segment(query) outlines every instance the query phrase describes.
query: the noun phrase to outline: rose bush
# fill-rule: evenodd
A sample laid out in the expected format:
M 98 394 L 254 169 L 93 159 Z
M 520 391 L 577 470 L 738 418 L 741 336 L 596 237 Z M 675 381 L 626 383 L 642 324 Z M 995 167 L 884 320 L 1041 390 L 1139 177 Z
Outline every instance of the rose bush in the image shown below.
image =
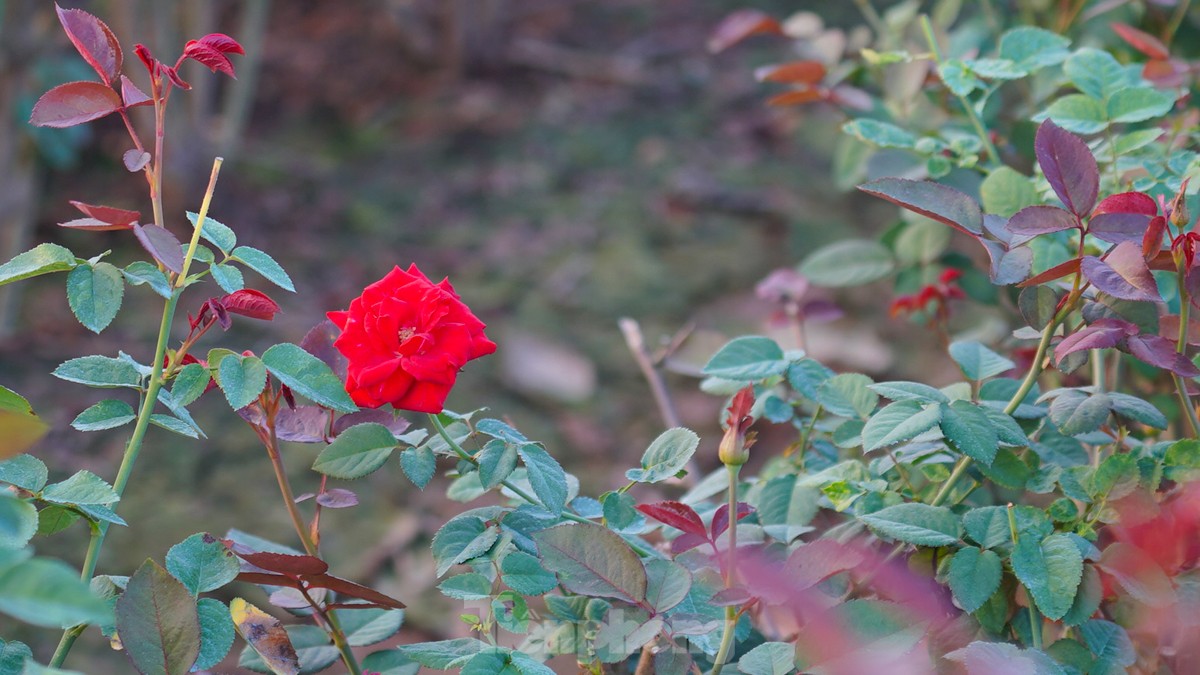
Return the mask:
M 342 332 L 333 345 L 349 360 L 346 387 L 356 405 L 374 408 L 389 404 L 398 409 L 439 414 L 459 371 L 467 361 L 493 353 L 497 346 L 483 334 L 485 326 L 460 299 L 447 279 L 435 284 L 413 264 L 406 270 L 396 267 L 383 278 L 367 287 L 362 295 L 352 301 L 347 311 L 328 312 L 328 317 Z

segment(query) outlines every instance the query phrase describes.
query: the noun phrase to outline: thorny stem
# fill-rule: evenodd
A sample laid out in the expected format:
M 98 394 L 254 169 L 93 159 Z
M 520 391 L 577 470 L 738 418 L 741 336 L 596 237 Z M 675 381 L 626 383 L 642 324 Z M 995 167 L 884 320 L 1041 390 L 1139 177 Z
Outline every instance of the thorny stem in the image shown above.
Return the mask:
M 737 500 L 738 476 L 742 465 L 727 464 L 728 480 L 728 516 L 729 524 L 728 561 L 725 573 L 725 588 L 732 588 L 736 580 L 737 540 Z M 724 632 L 714 663 L 711 675 L 719 675 L 729 656 L 739 615 L 737 608 L 731 605 L 726 607 Z
M 965 96 L 955 94 L 972 124 L 988 155 L 988 164 L 994 168 L 1002 165 L 999 154 L 975 108 Z M 931 23 L 928 16 L 923 14 L 920 18 L 921 27 L 927 42 L 934 57 L 935 63 L 940 67 L 943 61 L 943 56 Z
M 478 461 L 451 437 L 445 427 L 441 422 L 437 414 L 429 414 L 428 418 L 439 435 L 460 458 L 478 467 Z M 540 501 L 510 481 L 505 480 L 500 483 L 520 498 L 533 505 L 543 505 Z M 559 515 L 564 519 L 580 523 L 595 524 L 589 520 L 564 509 Z M 653 553 L 634 543 L 626 540 L 627 544 L 639 555 L 643 557 L 652 557 Z

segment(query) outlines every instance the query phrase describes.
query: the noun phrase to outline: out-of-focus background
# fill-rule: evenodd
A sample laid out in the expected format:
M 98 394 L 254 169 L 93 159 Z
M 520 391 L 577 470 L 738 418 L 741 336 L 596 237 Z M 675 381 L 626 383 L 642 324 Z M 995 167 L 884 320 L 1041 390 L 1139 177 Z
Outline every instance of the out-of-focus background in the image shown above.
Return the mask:
M 193 62 L 182 70 L 195 91 L 174 93 L 168 115 L 167 227 L 186 233 L 184 211 L 197 209 L 214 155 L 226 157 L 211 215 L 236 230 L 241 241 L 273 253 L 291 274 L 299 292 L 286 295 L 248 272 L 248 286 L 268 291 L 284 309 L 274 323 L 240 321 L 228 334 L 212 333 L 201 346 L 261 350 L 276 342 L 293 341 L 392 267 L 415 262 L 435 280 L 447 275 L 499 344 L 497 355 L 469 364 L 448 404 L 459 411 L 486 405 L 547 447 L 594 495 L 615 485 L 665 424 L 617 323 L 622 316 L 637 320 L 651 352 L 686 334 L 665 378 L 682 422 L 702 434 L 701 468 L 714 468 L 720 398 L 701 393 L 687 373 L 730 335 L 771 331 L 776 307 L 755 297 L 754 286 L 773 268 L 791 266 L 818 244 L 879 227 L 889 208 L 851 196 L 829 176 L 842 113 L 827 107 L 768 109 L 752 67 L 781 58 L 780 43 L 751 42 L 716 56 L 704 46 L 714 25 L 734 8 L 750 6 L 784 17 L 798 9 L 790 0 L 288 0 L 99 0 L 63 2 L 101 16 L 126 46 L 126 74 L 145 87 L 145 72 L 131 50 L 140 41 L 171 63 L 186 41 L 217 30 L 241 40 L 248 55 L 234 58 L 238 81 L 212 75 Z M 95 77 L 63 35 L 50 0 L 7 0 L 0 5 L 0 247 L 4 259 L 41 241 L 60 241 L 85 258 L 113 248 L 111 260 L 123 265 L 142 254 L 127 233 L 81 233 L 56 227 L 74 216 L 71 199 L 148 211 L 143 178 L 124 171 L 120 158 L 130 141 L 115 117 L 67 130 L 35 129 L 24 123 L 37 96 L 58 82 Z M 154 429 L 120 511 L 134 527 L 114 528 L 99 571 L 122 575 L 196 531 L 236 528 L 290 543 L 290 529 L 266 458 L 249 429 L 215 395 L 198 403 L 196 418 L 211 439 L 198 443 Z M 100 393 L 52 379 L 47 373 L 68 357 L 125 350 L 148 361 L 160 306 L 153 294 L 133 288 L 117 321 L 98 337 L 71 317 L 60 277 L 26 281 L 0 296 L 0 383 L 24 394 L 54 428 L 35 452 L 61 474 L 85 467 L 111 480 L 126 437 L 121 431 L 79 434 L 68 423 Z M 357 485 L 361 506 L 325 514 L 325 546 L 339 574 L 375 584 L 409 603 L 404 641 L 452 635 L 457 614 L 437 593 L 427 545 L 436 527 L 462 506 L 445 500 L 441 477 L 423 493 L 412 488 L 395 463 Z M 886 319 L 886 296 L 866 290 L 838 298 L 855 318 L 812 327 L 808 348 L 826 362 L 878 374 L 897 367 L 889 343 L 921 330 Z M 87 534 L 80 525 L 38 546 L 77 565 Z M 863 21 L 852 2 L 811 3 L 827 27 L 851 27 Z M 90 631 L 81 647 L 97 654 L 89 673 L 126 672 L 127 666 Z M 286 448 L 298 492 L 313 487 L 312 446 Z M 42 631 L 20 636 L 46 655 L 58 634 Z M 195 312 L 206 297 L 201 290 L 183 308 Z M 147 136 L 150 119 L 135 117 Z

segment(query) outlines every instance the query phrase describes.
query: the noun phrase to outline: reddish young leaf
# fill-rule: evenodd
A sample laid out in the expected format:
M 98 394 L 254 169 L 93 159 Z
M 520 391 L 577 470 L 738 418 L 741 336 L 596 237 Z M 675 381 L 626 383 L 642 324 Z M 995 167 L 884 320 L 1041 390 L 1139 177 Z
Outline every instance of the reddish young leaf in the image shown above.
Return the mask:
M 228 312 L 253 318 L 270 321 L 279 310 L 279 306 L 265 294 L 259 291 L 251 289 L 242 289 L 229 294 L 222 297 L 219 302 Z
M 79 201 L 72 200 L 68 202 L 86 215 L 111 225 L 131 226 L 139 220 L 140 212 L 112 207 L 87 204 Z
M 141 171 L 148 164 L 151 159 L 151 155 L 147 152 L 134 148 L 126 151 L 123 155 L 123 162 L 128 171 L 133 172 Z
M 1153 59 L 1162 60 L 1169 58 L 1169 50 L 1159 39 L 1147 33 L 1126 24 L 1118 22 L 1111 22 L 1109 27 L 1134 48 Z
M 1174 88 L 1183 86 L 1188 82 L 1191 70 L 1190 65 L 1185 61 L 1178 59 L 1152 60 L 1144 64 L 1142 72 L 1143 77 L 1159 88 Z
M 714 540 L 721 536 L 728 529 L 729 523 L 729 511 L 728 504 L 723 504 L 715 511 L 711 524 L 711 535 Z M 737 520 L 740 521 L 752 513 L 754 509 L 749 504 L 742 502 L 738 502 L 737 507 Z
M 1090 325 L 1085 327 L 1066 337 L 1054 347 L 1054 354 L 1056 362 L 1060 362 L 1071 353 L 1084 350 L 1116 347 L 1126 336 L 1130 334 L 1128 329 L 1132 327 L 1135 334 L 1138 328 L 1127 322 L 1113 319 L 1101 319 Z
M 359 503 L 357 495 L 352 491 L 340 488 L 333 488 L 316 496 L 316 502 L 325 508 L 338 509 L 352 507 Z
M 207 67 L 214 73 L 219 71 L 226 74 L 235 79 L 236 77 L 233 66 L 228 57 L 218 49 L 208 44 L 193 40 L 186 43 L 183 56 L 196 61 Z
M 242 571 L 237 575 L 236 580 L 244 582 L 272 586 L 287 587 L 299 589 L 303 586 L 298 578 L 278 574 L 262 572 Z
M 1078 226 L 1078 221 L 1075 216 L 1058 207 L 1041 205 L 1026 207 L 1015 213 L 1009 220 L 1006 227 L 1008 231 L 1014 234 L 1013 243 L 1022 243 L 1039 235 L 1070 229 Z
M 338 577 L 326 574 L 319 575 L 303 575 L 302 580 L 311 587 L 324 588 L 343 595 L 366 601 L 376 606 L 393 609 L 402 609 L 406 607 L 402 602 L 375 590 Z
M 295 577 L 299 577 L 303 575 L 318 575 L 325 574 L 328 570 L 328 564 L 315 556 L 286 554 L 270 552 L 257 552 L 245 551 L 239 546 L 230 546 L 226 543 L 237 556 L 260 570 L 247 570 L 253 572 L 263 570 Z
M 1109 212 L 1095 215 L 1088 222 L 1088 233 L 1099 239 L 1110 243 L 1133 242 L 1142 243 L 1149 227 L 1153 217 L 1142 213 L 1116 212 Z
M 783 28 L 778 21 L 761 11 L 752 9 L 740 9 L 726 16 L 718 25 L 709 38 L 707 46 L 710 52 L 718 53 L 740 42 L 750 36 L 758 34 L 765 34 L 784 35 Z
M 1200 375 L 1200 370 L 1183 354 L 1176 353 L 1175 341 L 1156 335 L 1143 334 L 1129 337 L 1126 342 L 1129 353 L 1148 364 L 1173 372 L 1184 377 L 1195 377 Z
M 139 58 L 147 69 L 152 78 L 158 78 L 158 68 L 159 62 L 153 56 L 149 49 L 144 45 L 139 43 L 135 45 L 135 53 Z
M 1151 218 L 1143 235 L 1142 242 L 1142 250 L 1144 259 L 1148 261 L 1152 260 L 1162 249 L 1163 242 L 1167 232 L 1167 221 L 1165 217 L 1161 216 L 1156 216 Z
M 956 228 L 966 234 L 978 238 L 983 232 L 983 215 L 980 206 L 972 197 L 951 187 L 930 181 L 921 181 L 897 178 L 884 178 L 858 186 L 859 190 L 886 200 L 902 207 Z
M 183 80 L 179 75 L 176 68 L 167 66 L 164 64 L 159 63 L 159 66 L 162 72 L 178 87 L 183 90 L 189 90 L 192 88 L 190 84 Z
M 1176 268 L 1171 250 L 1167 249 L 1155 253 L 1153 258 L 1146 258 L 1147 265 L 1151 270 L 1170 271 L 1174 272 Z
M 1092 211 L 1098 194 L 1099 176 L 1096 160 L 1084 141 L 1077 136 L 1055 125 L 1052 120 L 1047 119 L 1040 126 L 1035 137 L 1035 152 L 1039 165 L 1054 191 L 1069 211 L 1083 218 Z
M 707 533 L 704 523 L 692 507 L 677 501 L 662 501 L 653 503 L 637 505 L 637 510 L 647 516 L 687 533 L 707 538 Z
M 820 83 L 826 75 L 826 68 L 821 62 L 812 60 L 803 60 L 760 67 L 754 71 L 755 78 L 761 82 L 792 83 L 814 85 Z
M 62 128 L 78 125 L 104 117 L 120 109 L 123 103 L 117 93 L 107 86 L 98 82 L 80 81 L 60 85 L 43 94 L 34 106 L 29 122 L 35 126 Z
M 702 536 L 690 533 L 684 533 L 671 540 L 670 548 L 672 553 L 676 555 L 710 542 L 707 536 Z
M 1135 192 L 1116 193 L 1103 199 L 1095 209 L 1095 214 L 1108 213 L 1138 213 L 1153 217 L 1158 214 L 1158 206 L 1152 197 L 1142 192 Z
M 107 85 L 116 81 L 122 65 L 122 52 L 118 41 L 108 26 L 96 17 L 84 11 L 76 9 L 64 9 L 55 4 L 56 10 L 60 21 L 69 38 L 86 62 L 94 68 Z
M 126 107 L 129 108 L 140 106 L 153 105 L 153 100 L 132 82 L 128 77 L 121 75 L 120 79 L 121 83 L 121 97 Z
M 1018 284 L 1018 287 L 1023 288 L 1043 284 L 1078 272 L 1080 268 L 1080 258 L 1073 258 L 1069 260 L 1054 266 Z
M 245 54 L 243 47 L 235 40 L 229 36 L 221 33 L 212 33 L 202 37 L 197 41 L 226 54 L 232 53 L 241 55 Z
M 827 93 L 823 90 L 816 88 L 803 88 L 789 91 L 773 96 L 766 101 L 767 105 L 774 106 L 779 106 L 800 105 L 824 101 L 827 97 Z
M 134 224 L 133 229 L 135 235 L 144 248 L 160 263 L 169 270 L 178 273 L 182 271 L 184 257 L 180 243 L 176 237 L 165 229 L 154 224 L 142 225 Z
M 1121 299 L 1139 301 L 1160 301 L 1157 285 L 1142 255 L 1141 247 L 1131 242 L 1123 242 L 1116 245 L 1108 255 L 1102 260 L 1093 256 L 1086 256 L 1082 259 L 1081 268 L 1084 275 L 1098 290 Z
M 90 217 L 86 217 L 59 223 L 59 227 L 89 231 L 105 231 L 128 230 L 133 228 L 133 224 L 115 224 L 109 223 Z

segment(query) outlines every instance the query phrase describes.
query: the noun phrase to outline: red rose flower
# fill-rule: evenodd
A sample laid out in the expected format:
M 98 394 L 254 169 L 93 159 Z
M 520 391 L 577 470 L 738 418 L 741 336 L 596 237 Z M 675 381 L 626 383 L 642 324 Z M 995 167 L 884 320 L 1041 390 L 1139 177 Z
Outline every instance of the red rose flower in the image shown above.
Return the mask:
M 485 326 L 458 297 L 448 279 L 434 285 L 414 264 L 406 271 L 397 267 L 351 302 L 348 310 L 329 312 L 327 317 L 343 331 L 333 344 L 348 360 L 346 390 L 359 406 L 376 408 L 389 403 L 395 408 L 426 413 L 439 413 L 459 371 L 469 360 L 493 353 L 497 346 L 483 334 Z

